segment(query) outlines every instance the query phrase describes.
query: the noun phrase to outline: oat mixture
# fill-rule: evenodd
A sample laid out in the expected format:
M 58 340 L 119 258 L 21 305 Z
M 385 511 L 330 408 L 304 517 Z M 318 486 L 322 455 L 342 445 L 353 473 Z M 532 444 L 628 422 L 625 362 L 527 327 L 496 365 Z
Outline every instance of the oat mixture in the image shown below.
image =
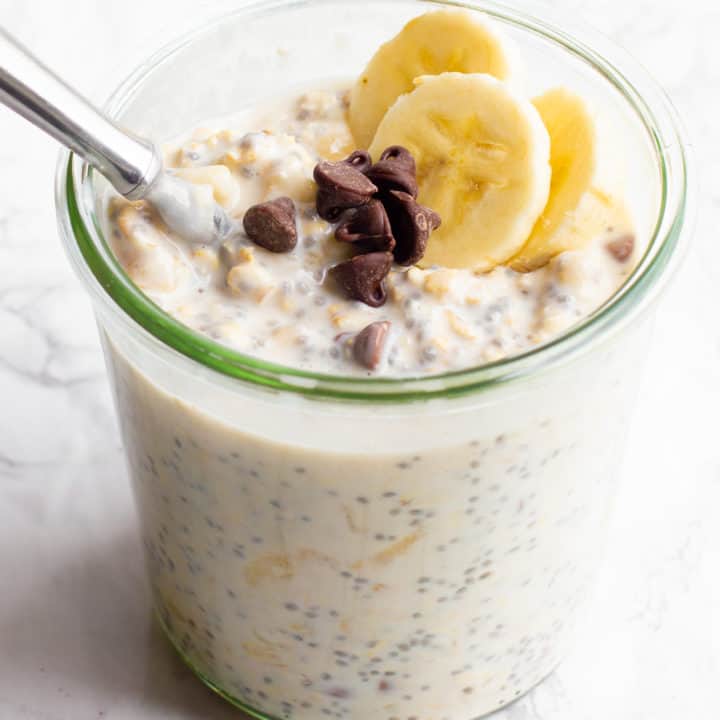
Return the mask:
M 588 314 L 614 293 L 633 267 L 632 256 L 617 257 L 607 250 L 607 243 L 632 236 L 628 215 L 613 206 L 613 197 L 593 188 L 597 203 L 607 208 L 607 222 L 598 228 L 597 236 L 581 250 L 563 252 L 535 271 L 521 272 L 500 264 L 490 271 L 441 267 L 394 267 L 387 278 L 387 302 L 377 309 L 345 297 L 327 276 L 328 268 L 350 257 L 349 246 L 335 239 L 336 224 L 321 219 L 316 210 L 313 170 L 320 159 L 340 160 L 354 149 L 347 121 L 347 90 L 313 90 L 271 109 L 251 112 L 232 119 L 226 129 L 197 129 L 191 137 L 165 147 L 166 163 L 183 177 L 212 189 L 215 198 L 238 221 L 254 203 L 280 197 L 291 197 L 297 209 L 297 246 L 289 253 L 273 253 L 250 241 L 238 222 L 237 231 L 217 246 L 189 246 L 171 235 L 149 205 L 114 199 L 110 207 L 114 250 L 132 279 L 163 309 L 192 328 L 238 351 L 284 365 L 330 374 L 410 376 L 460 369 L 494 361 L 550 340 Z M 370 370 L 354 358 L 352 339 L 368 325 L 388 321 L 388 336 L 376 367 Z

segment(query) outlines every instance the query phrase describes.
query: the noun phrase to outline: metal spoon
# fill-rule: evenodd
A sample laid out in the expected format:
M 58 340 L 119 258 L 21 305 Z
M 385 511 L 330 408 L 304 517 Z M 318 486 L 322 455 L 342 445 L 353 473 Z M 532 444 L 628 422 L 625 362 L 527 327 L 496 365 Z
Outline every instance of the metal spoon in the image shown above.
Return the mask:
M 165 171 L 159 151 L 153 142 L 124 130 L 104 115 L 41 63 L 0 27 L 0 101 L 79 155 L 106 177 L 118 192 L 129 200 L 145 199 L 152 204 L 170 229 L 189 242 L 210 243 L 228 233 L 231 223 L 224 211 L 216 203 L 204 201 L 196 186 Z

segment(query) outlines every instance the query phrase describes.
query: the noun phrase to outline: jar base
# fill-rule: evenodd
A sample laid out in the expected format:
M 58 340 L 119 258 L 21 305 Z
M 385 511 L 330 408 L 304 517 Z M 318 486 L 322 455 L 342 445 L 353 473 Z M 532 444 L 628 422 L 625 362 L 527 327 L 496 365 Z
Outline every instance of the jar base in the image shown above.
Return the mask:
M 170 631 L 163 620 L 161 613 L 156 608 L 153 613 L 166 639 L 183 662 L 202 683 L 223 699 L 252 718 L 259 720 L 281 720 L 283 719 L 261 712 L 224 690 L 200 671 L 178 645 L 175 641 Z M 543 676 L 520 695 L 511 699 L 495 708 L 473 718 L 463 719 L 455 718 L 452 720 L 492 720 L 493 715 L 519 702 L 528 694 L 548 679 L 556 670 L 560 663 L 558 662 L 548 673 Z

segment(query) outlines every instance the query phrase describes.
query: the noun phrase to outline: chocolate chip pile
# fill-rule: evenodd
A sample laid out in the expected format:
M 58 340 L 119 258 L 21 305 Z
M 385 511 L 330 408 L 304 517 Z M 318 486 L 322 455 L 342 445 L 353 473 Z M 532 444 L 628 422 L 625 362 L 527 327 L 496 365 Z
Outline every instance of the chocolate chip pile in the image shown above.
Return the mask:
M 430 233 L 439 227 L 441 221 L 438 214 L 417 202 L 416 164 L 410 152 L 401 146 L 391 146 L 386 149 L 375 164 L 366 151 L 357 150 L 341 162 L 319 162 L 314 169 L 314 179 L 317 184 L 316 209 L 321 218 L 336 225 L 335 240 L 351 245 L 357 255 L 332 267 L 328 272 L 338 287 L 348 298 L 360 301 L 374 308 L 382 306 L 388 297 L 385 282 L 394 262 L 407 267 L 417 263 L 425 252 Z M 249 239 L 261 247 L 276 253 L 289 252 L 296 247 L 298 238 L 295 203 L 288 197 L 280 197 L 249 207 L 243 219 L 243 227 Z M 372 323 L 351 338 L 352 355 L 357 362 L 372 371 L 379 365 L 390 330 L 390 323 L 386 321 Z
M 394 262 L 407 267 L 416 263 L 424 256 L 430 233 L 440 226 L 441 220 L 438 214 L 417 202 L 416 162 L 408 150 L 400 146 L 391 146 L 386 149 L 375 164 L 367 151 L 357 150 L 341 162 L 319 162 L 314 169 L 314 178 L 317 185 L 316 206 L 319 216 L 329 222 L 338 223 L 334 236 L 339 241 L 351 244 L 358 255 L 331 268 L 329 273 L 349 298 L 363 302 L 372 307 L 380 307 L 386 300 L 385 280 Z M 250 207 L 243 218 L 244 231 L 253 242 L 272 252 L 287 252 L 295 248 L 297 242 L 296 209 L 290 197 L 281 197 Z
M 336 240 L 352 244 L 358 255 L 331 268 L 329 273 L 348 297 L 374 307 L 383 305 L 387 297 L 385 280 L 394 262 L 406 266 L 417 263 L 425 252 L 430 233 L 440 225 L 440 216 L 417 202 L 416 162 L 408 150 L 399 146 L 391 146 L 384 151 L 375 164 L 367 152 L 358 149 L 341 162 L 321 162 L 315 167 L 314 178 L 318 186 L 316 207 L 321 219 L 338 223 L 335 233 Z

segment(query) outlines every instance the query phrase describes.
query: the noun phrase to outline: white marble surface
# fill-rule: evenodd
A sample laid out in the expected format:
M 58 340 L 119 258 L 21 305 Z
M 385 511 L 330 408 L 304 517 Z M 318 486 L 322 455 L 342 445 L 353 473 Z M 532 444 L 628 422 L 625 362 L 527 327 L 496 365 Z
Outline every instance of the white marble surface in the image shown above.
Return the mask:
M 0 720 L 117 720 L 235 718 L 242 716 L 206 691 L 173 656 L 150 619 L 131 499 L 89 303 L 63 256 L 56 235 L 52 197 L 55 145 L 7 111 L 0 110 L 0 583 Z M 669 90 L 689 124 L 700 164 L 701 212 L 696 242 L 681 274 L 661 308 L 630 445 L 607 561 L 588 621 L 582 626 L 576 651 L 545 684 L 497 717 L 504 720 L 707 720 L 720 718 L 720 403 L 720 244 L 716 235 L 720 220 L 720 10 L 700 0 L 561 0 L 552 4 L 583 16 L 634 52 Z M 63 1 L 0 0 L 1 22 L 79 87 L 102 97 L 108 77 L 118 78 L 146 53 L 174 7 L 186 26 L 207 3 L 189 0 Z

